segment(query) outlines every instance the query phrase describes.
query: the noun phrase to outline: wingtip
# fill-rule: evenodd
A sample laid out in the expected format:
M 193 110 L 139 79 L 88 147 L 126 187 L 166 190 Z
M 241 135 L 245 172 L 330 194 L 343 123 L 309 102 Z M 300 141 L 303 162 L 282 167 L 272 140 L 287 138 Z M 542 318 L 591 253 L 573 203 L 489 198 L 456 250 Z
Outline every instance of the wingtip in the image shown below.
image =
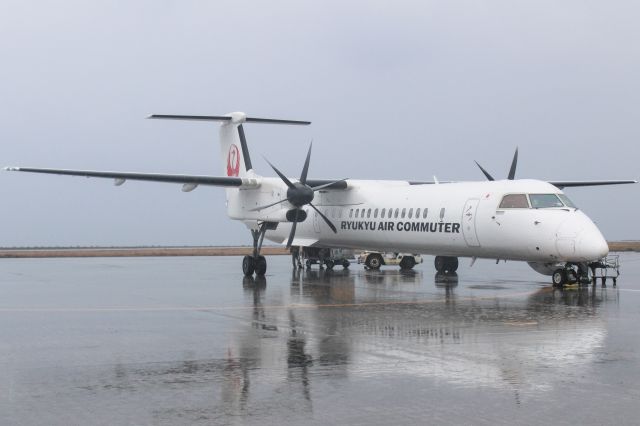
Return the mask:
M 5 171 L 18 171 L 21 170 L 17 167 L 13 167 L 7 166 L 2 169 Z

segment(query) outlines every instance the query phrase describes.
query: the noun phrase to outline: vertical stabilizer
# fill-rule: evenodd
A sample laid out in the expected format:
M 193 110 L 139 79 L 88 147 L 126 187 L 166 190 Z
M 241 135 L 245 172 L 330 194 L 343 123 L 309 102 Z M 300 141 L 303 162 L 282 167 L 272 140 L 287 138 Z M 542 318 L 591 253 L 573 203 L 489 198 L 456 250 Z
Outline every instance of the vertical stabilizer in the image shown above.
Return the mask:
M 252 166 L 249 152 L 243 128 L 243 124 L 246 120 L 246 115 L 240 111 L 228 114 L 230 120 L 225 122 L 221 125 L 219 133 L 220 139 L 221 158 L 224 176 L 233 177 L 242 177 L 246 176 L 248 171 L 252 170 Z

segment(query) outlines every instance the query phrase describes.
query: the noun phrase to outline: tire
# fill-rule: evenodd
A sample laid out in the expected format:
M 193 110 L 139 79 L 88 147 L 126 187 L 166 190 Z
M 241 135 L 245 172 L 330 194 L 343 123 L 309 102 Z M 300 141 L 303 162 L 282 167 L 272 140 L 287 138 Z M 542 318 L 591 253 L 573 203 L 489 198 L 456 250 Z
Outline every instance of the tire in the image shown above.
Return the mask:
M 456 272 L 458 268 L 459 264 L 458 258 L 456 257 L 447 257 L 447 263 L 446 268 L 447 272 Z
M 379 254 L 370 254 L 369 256 L 368 254 L 366 261 L 365 260 L 365 265 L 371 269 L 378 270 L 383 264 L 384 263 L 381 255 Z
M 333 269 L 334 265 L 335 265 L 334 261 L 330 260 L 326 260 L 325 263 L 326 266 L 329 270 Z
M 245 256 L 243 257 L 242 266 L 242 270 L 245 276 L 250 277 L 248 276 L 252 276 L 255 270 L 255 265 L 254 258 L 251 256 Z
M 416 264 L 415 259 L 413 256 L 406 256 L 401 260 L 399 265 L 402 270 L 412 270 L 415 265 Z
M 263 276 L 266 272 L 267 268 L 267 264 L 266 259 L 264 256 L 258 256 L 254 261 L 255 265 L 255 269 L 256 275 Z
M 459 264 L 458 258 L 456 257 L 440 256 L 436 256 L 434 260 L 434 265 L 437 272 L 442 273 L 447 273 L 456 272 L 458 268 Z
M 552 275 L 552 281 L 555 287 L 556 286 L 561 286 L 566 283 L 566 277 L 565 273 L 563 269 L 556 269 Z
M 342 265 L 344 269 L 348 269 L 350 265 L 350 262 L 348 260 L 344 260 L 342 264 Z

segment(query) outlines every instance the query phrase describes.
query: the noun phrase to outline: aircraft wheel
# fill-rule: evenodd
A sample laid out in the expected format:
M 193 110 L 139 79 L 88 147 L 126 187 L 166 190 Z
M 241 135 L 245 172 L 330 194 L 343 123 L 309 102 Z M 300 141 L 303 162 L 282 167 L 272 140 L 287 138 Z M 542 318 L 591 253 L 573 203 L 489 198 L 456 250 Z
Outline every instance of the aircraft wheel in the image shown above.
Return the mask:
M 248 277 L 253 275 L 255 269 L 255 265 L 254 258 L 251 256 L 244 256 L 242 264 L 242 268 L 244 275 Z
M 447 264 L 446 268 L 448 272 L 456 272 L 458 268 L 459 264 L 458 258 L 456 257 L 448 257 L 447 260 Z
M 263 276 L 266 272 L 267 268 L 267 264 L 266 259 L 264 256 L 259 256 L 254 260 L 255 265 L 255 269 L 256 275 Z
M 376 269 L 374 270 L 380 269 L 381 265 L 382 267 L 383 261 L 382 256 L 379 254 L 375 254 L 375 253 L 367 256 L 365 263 L 365 265 L 371 269 Z
M 444 273 L 456 272 L 458 268 L 459 264 L 457 257 L 440 256 L 436 256 L 434 260 L 434 265 L 437 272 Z
M 564 270 L 562 269 L 556 269 L 552 275 L 552 281 L 555 287 L 556 286 L 561 286 L 566 283 L 566 275 Z
M 334 261 L 330 260 L 326 260 L 325 263 L 326 266 L 329 270 L 333 269 L 334 265 L 335 265 Z
M 415 259 L 413 256 L 406 256 L 401 260 L 399 265 L 402 270 L 412 270 L 415 265 L 416 264 Z

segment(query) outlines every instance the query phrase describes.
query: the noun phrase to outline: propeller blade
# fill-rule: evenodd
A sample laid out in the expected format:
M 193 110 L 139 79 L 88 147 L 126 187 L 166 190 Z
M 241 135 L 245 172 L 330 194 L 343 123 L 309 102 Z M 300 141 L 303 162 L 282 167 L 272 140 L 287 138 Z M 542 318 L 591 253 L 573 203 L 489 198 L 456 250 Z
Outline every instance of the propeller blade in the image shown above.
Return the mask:
M 300 179 L 300 183 L 304 185 L 306 185 L 307 176 L 310 162 L 310 159 L 312 147 L 312 140 L 310 144 L 310 145 L 303 168 Z
M 508 180 L 514 180 L 515 176 L 516 169 L 518 156 L 518 149 L 517 147 L 512 161 L 512 162 L 510 170 L 508 176 Z
M 350 178 L 346 178 L 338 180 L 329 183 L 314 187 L 311 188 L 314 192 L 325 188 L 331 186 L 336 183 L 345 181 L 349 179 Z
M 285 183 L 289 188 L 295 188 L 294 184 L 283 174 L 271 163 L 264 156 L 265 161 L 269 164 L 276 173 Z
M 308 204 L 318 213 L 331 229 L 334 233 L 337 233 L 337 229 L 336 228 L 330 220 L 318 209 L 311 203 Z
M 286 246 L 288 250 L 291 246 L 294 238 L 298 221 L 299 209 L 296 209 L 296 213 L 295 220 L 292 225 L 291 231 Z
M 287 201 L 288 201 L 288 199 L 284 199 L 267 205 L 257 207 L 249 210 L 250 211 L 257 211 L 271 207 L 284 202 Z
M 476 161 L 475 162 L 476 164 L 480 169 L 487 179 L 487 180 L 492 181 L 496 180 Z
M 245 134 L 243 129 L 243 125 L 241 123 L 238 127 L 239 139 L 240 137 L 243 159 L 244 157 L 245 166 L 246 170 L 250 170 L 253 168 L 248 150 L 248 147 Z

